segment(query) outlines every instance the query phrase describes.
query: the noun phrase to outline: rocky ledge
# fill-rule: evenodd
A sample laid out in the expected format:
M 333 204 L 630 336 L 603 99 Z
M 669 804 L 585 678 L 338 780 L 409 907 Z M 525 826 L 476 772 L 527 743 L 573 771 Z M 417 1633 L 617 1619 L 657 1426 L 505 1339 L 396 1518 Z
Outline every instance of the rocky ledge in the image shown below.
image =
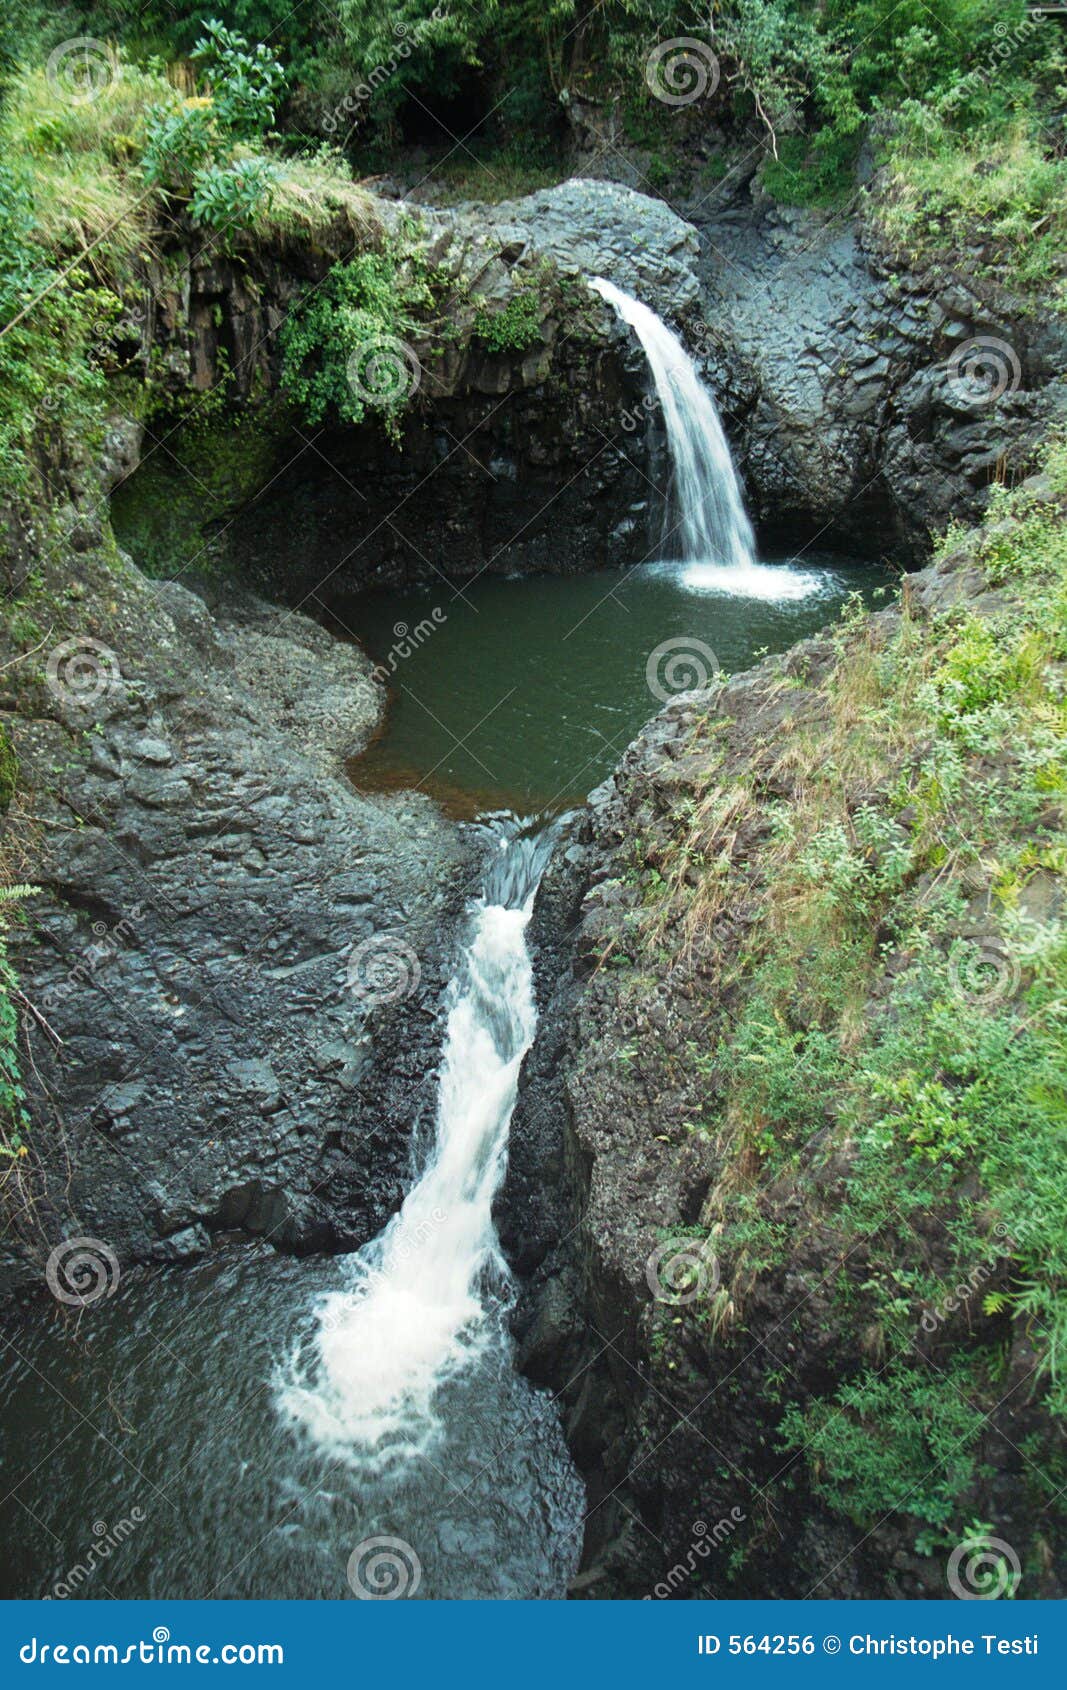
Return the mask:
M 365 656 L 306 619 L 231 590 L 208 604 L 178 583 L 152 583 L 112 547 L 46 556 L 33 601 L 49 656 L 43 674 L 32 660 L 5 670 L 20 785 L 6 822 L 7 844 L 38 888 L 13 939 L 22 995 L 23 1064 L 33 1121 L 28 1159 L 16 1162 L 19 1203 L 10 1205 L 4 1274 L 12 1285 L 38 1283 L 41 1263 L 59 1234 L 99 1238 L 125 1263 L 194 1257 L 224 1234 L 263 1236 L 284 1250 L 351 1248 L 376 1231 L 399 1201 L 415 1124 L 432 1105 L 441 994 L 453 967 L 452 938 L 469 888 L 472 855 L 463 835 L 418 793 L 378 799 L 355 791 L 341 766 L 376 725 L 383 697 Z

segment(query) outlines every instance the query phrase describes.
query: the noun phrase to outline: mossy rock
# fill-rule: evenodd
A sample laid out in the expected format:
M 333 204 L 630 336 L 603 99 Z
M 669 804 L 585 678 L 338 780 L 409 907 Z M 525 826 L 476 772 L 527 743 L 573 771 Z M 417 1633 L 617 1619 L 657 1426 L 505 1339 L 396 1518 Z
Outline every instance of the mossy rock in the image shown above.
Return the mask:
M 218 531 L 270 478 L 279 441 L 285 433 L 285 408 L 270 404 L 259 411 L 228 411 L 182 430 L 178 458 L 166 450 L 146 451 L 144 463 L 118 487 L 111 501 L 111 517 L 117 540 L 145 573 L 160 579 L 172 578 L 195 560 L 198 573 L 209 576 L 226 574 L 226 553 Z
M 5 725 L 0 722 L 0 814 L 6 814 L 9 808 L 17 786 L 19 767 L 13 743 Z

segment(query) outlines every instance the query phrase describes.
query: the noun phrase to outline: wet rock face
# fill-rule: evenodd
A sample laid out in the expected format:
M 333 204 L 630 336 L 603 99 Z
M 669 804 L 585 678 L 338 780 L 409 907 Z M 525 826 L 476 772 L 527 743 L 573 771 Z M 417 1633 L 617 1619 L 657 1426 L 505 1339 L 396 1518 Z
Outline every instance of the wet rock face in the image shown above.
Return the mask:
M 1009 300 L 992 302 L 962 279 L 900 270 L 853 219 L 776 206 L 746 187 L 729 199 L 716 192 L 673 208 L 616 181 L 576 179 L 524 199 L 477 212 L 578 275 L 602 274 L 643 300 L 680 329 L 716 396 L 756 522 L 768 527 L 824 529 L 844 543 L 871 545 L 920 561 L 933 530 L 980 515 L 992 480 L 1030 467 L 1033 448 L 1055 418 L 1067 415 L 1067 328 L 1029 315 Z M 655 408 L 637 414 L 633 447 L 647 454 L 660 440 Z
M 228 259 L 181 247 L 149 276 L 138 329 L 143 358 L 152 349 L 153 378 L 182 403 L 231 371 L 229 396 L 256 412 L 271 411 L 276 457 L 263 476 L 265 492 L 240 511 L 205 513 L 205 543 L 222 528 L 229 562 L 279 596 L 293 598 L 325 581 L 345 596 L 367 584 L 402 584 L 491 571 L 567 571 L 640 562 L 653 546 L 662 516 L 660 497 L 648 482 L 642 401 L 647 379 L 644 361 L 611 312 L 585 285 L 585 270 L 553 242 L 566 225 L 566 207 L 547 212 L 545 227 L 521 226 L 482 207 L 456 213 L 420 209 L 421 235 L 435 276 L 440 317 L 424 340 L 412 329 L 410 352 L 419 377 L 395 439 L 373 418 L 361 426 L 288 427 L 280 393 L 279 327 L 306 286 L 314 286 L 348 250 L 249 251 Z M 673 254 L 693 255 L 693 231 L 650 201 L 659 224 L 645 263 L 650 273 L 670 278 L 679 301 L 695 293 L 693 270 Z M 512 347 L 487 344 L 484 315 L 506 307 L 519 289 L 537 292 L 538 321 L 531 340 Z M 386 226 L 411 212 L 379 201 L 377 214 Z
M 1015 475 L 1032 466 L 1033 451 L 1055 417 L 1067 414 L 1067 329 L 1029 316 L 1010 300 L 992 304 L 958 279 L 902 271 L 850 221 L 753 203 L 747 200 L 724 209 L 692 208 L 703 243 L 699 271 L 704 290 L 702 358 L 711 386 L 717 391 L 756 519 L 770 525 L 786 520 L 831 529 L 848 543 L 871 544 L 920 562 L 931 537 L 951 520 L 975 520 L 984 508 L 990 484 L 1009 467 Z
M 3 1265 L 7 1285 L 36 1286 L 51 1241 L 74 1233 L 101 1239 L 123 1263 L 187 1260 L 225 1234 L 263 1237 L 283 1250 L 349 1249 L 374 1233 L 399 1201 L 414 1127 L 431 1105 L 441 995 L 453 965 L 451 942 L 472 870 L 463 836 L 415 794 L 373 802 L 354 792 L 340 761 L 361 745 L 377 719 L 381 698 L 366 658 L 308 621 L 237 594 L 211 608 L 178 584 L 150 584 L 131 566 L 90 553 L 61 571 L 92 682 L 46 687 L 12 719 L 25 796 L 8 823 L 33 856 L 32 928 L 16 938 L 16 960 L 26 1000 L 23 1061 L 32 1112 L 33 1209 L 16 1220 Z
M 571 573 L 636 563 L 650 555 L 661 509 L 657 493 L 644 476 L 644 451 L 636 450 L 614 420 L 635 401 L 620 360 L 597 365 L 579 361 L 557 389 L 507 392 L 494 399 L 471 395 L 441 401 L 427 421 L 411 421 L 400 452 L 371 427 L 321 434 L 313 452 L 302 452 L 299 437 L 281 444 L 279 461 L 295 460 L 242 518 L 230 548 L 237 565 L 287 598 L 313 586 L 328 603 L 332 593 L 344 598 L 368 585 L 458 582 L 487 571 Z
M 660 314 L 680 321 L 699 300 L 700 286 L 695 272 L 701 245 L 696 229 L 667 204 L 619 183 L 578 177 L 517 200 L 477 208 L 478 215 L 503 237 L 508 233 L 537 251 L 547 253 L 567 272 L 586 278 L 601 275 L 647 303 Z

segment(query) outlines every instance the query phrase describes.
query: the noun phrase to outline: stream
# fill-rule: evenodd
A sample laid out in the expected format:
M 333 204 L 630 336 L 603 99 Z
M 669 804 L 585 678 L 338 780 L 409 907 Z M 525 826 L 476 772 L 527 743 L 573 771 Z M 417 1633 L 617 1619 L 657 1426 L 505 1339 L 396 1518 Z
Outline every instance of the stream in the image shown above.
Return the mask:
M 3 1594 L 96 1597 L 561 1598 L 578 1567 L 585 1501 L 552 1401 L 515 1373 L 506 1317 L 514 1288 L 491 1222 L 522 1061 L 537 1028 L 526 924 L 564 811 L 601 781 L 663 698 L 822 628 L 853 592 L 870 602 L 891 578 L 873 563 L 811 551 L 760 561 L 714 406 L 677 338 L 642 304 L 597 282 L 646 348 L 674 461 L 673 510 L 660 561 L 586 576 L 482 580 L 413 594 L 366 594 L 341 608 L 344 622 L 391 673 L 391 708 L 382 733 L 350 767 L 355 784 L 367 790 L 422 785 L 458 817 L 475 818 L 485 853 L 481 887 L 470 905 L 447 1001 L 434 1139 L 415 1160 L 404 1205 L 379 1236 L 348 1258 L 291 1260 L 261 1245 L 221 1251 L 193 1268 L 124 1273 L 116 1295 L 85 1309 L 28 1307 L 6 1325 L 0 1403 L 7 1434 L 1 1516 L 7 1550 Z

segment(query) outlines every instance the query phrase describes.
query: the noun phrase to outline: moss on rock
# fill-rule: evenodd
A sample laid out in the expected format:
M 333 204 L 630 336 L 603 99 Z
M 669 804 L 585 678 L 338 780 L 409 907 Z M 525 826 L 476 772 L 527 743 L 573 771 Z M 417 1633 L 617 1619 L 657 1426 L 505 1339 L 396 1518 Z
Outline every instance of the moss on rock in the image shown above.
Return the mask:
M 11 737 L 5 725 L 0 722 L 0 814 L 7 814 L 16 789 L 18 776 L 18 762 Z

